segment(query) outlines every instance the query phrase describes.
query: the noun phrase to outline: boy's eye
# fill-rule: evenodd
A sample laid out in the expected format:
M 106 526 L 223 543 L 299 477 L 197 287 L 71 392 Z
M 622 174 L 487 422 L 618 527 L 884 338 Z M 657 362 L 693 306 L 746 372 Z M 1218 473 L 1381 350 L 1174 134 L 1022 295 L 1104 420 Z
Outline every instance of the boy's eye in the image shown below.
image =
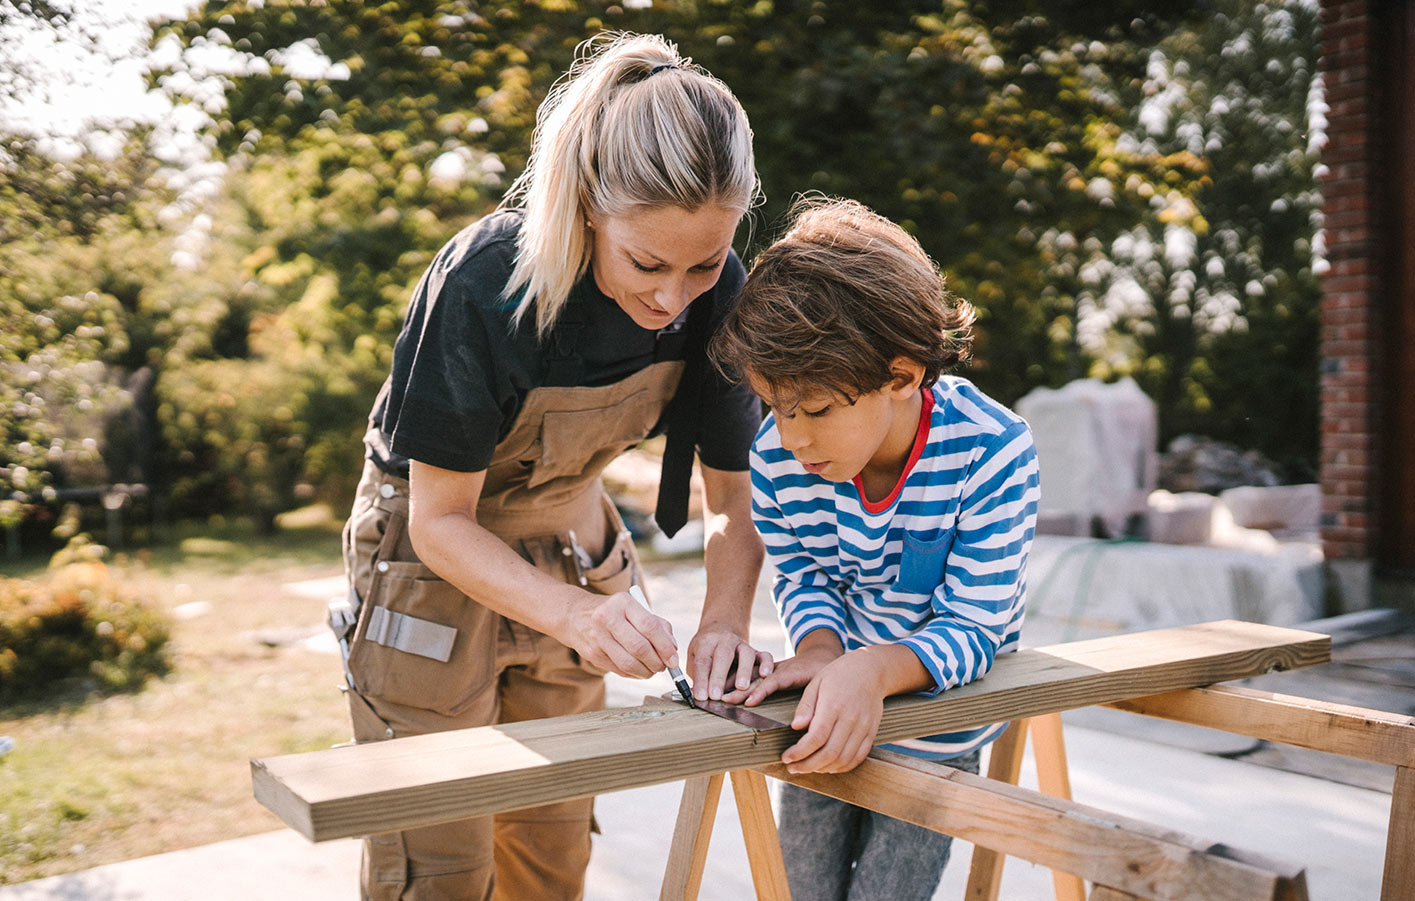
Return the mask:
M 821 408 L 814 410 L 804 410 L 800 411 L 806 416 L 814 418 L 822 417 L 828 414 L 833 407 L 829 404 Z

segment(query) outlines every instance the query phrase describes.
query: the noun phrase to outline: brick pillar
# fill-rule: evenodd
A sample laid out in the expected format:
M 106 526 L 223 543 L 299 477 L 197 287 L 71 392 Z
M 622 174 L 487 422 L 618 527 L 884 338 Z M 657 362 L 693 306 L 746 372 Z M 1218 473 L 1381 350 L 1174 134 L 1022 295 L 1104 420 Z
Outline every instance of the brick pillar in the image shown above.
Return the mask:
M 1370 601 L 1370 571 L 1376 537 L 1376 492 L 1379 486 L 1377 434 L 1379 415 L 1374 380 L 1377 368 L 1376 346 L 1381 316 L 1377 237 L 1379 232 L 1375 161 L 1375 92 L 1371 0 L 1321 0 L 1321 62 L 1328 113 L 1327 143 L 1321 154 L 1327 170 L 1321 185 L 1324 200 L 1326 255 L 1331 268 L 1324 274 L 1321 307 L 1321 420 L 1320 479 L 1323 493 L 1322 536 L 1325 555 L 1335 574 L 1345 610 L 1366 607 Z

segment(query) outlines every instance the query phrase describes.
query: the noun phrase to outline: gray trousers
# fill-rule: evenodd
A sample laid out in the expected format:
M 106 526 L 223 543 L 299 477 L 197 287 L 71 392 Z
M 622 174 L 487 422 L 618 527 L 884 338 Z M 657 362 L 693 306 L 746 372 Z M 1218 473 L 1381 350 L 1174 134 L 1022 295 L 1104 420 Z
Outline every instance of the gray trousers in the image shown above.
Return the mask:
M 783 784 L 780 797 L 779 834 L 793 901 L 927 901 L 932 898 L 950 854 L 952 837 L 789 784 Z M 980 754 L 976 751 L 943 762 L 950 767 L 977 774 Z

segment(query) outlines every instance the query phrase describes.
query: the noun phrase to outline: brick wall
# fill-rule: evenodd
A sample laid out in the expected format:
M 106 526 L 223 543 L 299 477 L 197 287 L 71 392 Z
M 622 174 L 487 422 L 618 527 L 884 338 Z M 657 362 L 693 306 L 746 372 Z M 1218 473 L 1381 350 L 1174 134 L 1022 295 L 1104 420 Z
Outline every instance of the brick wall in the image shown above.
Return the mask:
M 1374 121 L 1375 67 L 1373 63 L 1370 0 L 1321 0 L 1321 64 L 1328 107 L 1328 140 L 1321 157 L 1328 170 L 1323 180 L 1326 250 L 1330 268 L 1324 275 L 1321 308 L 1321 419 L 1320 478 L 1323 494 L 1322 539 L 1327 560 L 1371 560 L 1376 536 L 1377 444 L 1378 410 L 1374 390 L 1376 342 L 1380 328 L 1377 211 Z

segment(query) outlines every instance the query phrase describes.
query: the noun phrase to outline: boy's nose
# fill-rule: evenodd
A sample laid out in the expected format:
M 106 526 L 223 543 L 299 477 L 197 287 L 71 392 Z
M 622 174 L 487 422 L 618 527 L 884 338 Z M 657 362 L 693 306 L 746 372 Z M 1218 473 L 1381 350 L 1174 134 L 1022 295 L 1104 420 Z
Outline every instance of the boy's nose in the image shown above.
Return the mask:
M 790 420 L 778 420 L 778 429 L 782 448 L 794 454 L 807 445 L 806 437 L 801 430 L 795 427 Z

